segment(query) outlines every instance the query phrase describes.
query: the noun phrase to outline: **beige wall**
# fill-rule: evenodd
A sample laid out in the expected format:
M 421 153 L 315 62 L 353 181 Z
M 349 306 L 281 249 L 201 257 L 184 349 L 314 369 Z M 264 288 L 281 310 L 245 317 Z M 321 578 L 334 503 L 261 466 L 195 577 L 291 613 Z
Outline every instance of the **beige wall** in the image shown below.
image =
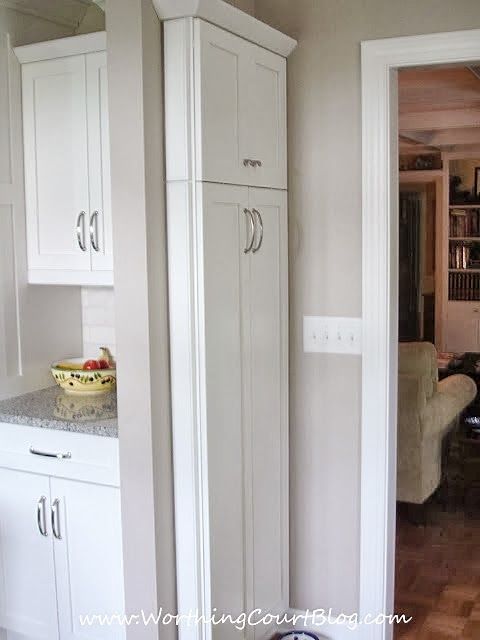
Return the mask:
M 239 9 L 254 16 L 255 10 L 255 0 L 224 0 Z
M 361 314 L 361 149 L 360 44 L 361 40 L 480 27 L 480 3 L 475 0 L 257 0 L 255 4 L 257 17 L 297 38 L 300 44 L 289 60 L 288 78 L 290 202 L 291 364 L 291 605 L 299 608 L 332 607 L 338 611 L 356 610 L 358 598 L 359 542 L 359 481 L 361 368 L 359 359 L 352 356 L 316 355 L 302 353 L 302 316 L 306 314 L 357 316 Z

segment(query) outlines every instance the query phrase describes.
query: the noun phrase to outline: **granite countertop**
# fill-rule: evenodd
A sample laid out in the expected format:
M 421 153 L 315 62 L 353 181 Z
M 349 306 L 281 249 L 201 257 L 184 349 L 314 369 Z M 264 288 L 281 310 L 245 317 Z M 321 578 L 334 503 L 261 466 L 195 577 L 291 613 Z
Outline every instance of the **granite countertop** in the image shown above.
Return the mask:
M 93 396 L 76 396 L 66 393 L 58 387 L 54 386 L 5 400 L 0 401 L 0 422 L 67 431 L 110 437 L 118 437 L 117 406 L 115 393 L 109 393 Z

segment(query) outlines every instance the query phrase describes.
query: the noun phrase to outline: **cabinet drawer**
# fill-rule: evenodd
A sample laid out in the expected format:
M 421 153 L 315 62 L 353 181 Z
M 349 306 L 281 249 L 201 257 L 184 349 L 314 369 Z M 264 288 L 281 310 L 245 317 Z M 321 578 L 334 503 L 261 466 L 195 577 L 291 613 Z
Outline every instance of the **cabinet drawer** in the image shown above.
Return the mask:
M 119 486 L 118 439 L 5 423 L 0 423 L 0 467 L 100 484 Z M 63 458 L 50 457 L 31 453 L 31 448 L 38 452 L 70 455 Z

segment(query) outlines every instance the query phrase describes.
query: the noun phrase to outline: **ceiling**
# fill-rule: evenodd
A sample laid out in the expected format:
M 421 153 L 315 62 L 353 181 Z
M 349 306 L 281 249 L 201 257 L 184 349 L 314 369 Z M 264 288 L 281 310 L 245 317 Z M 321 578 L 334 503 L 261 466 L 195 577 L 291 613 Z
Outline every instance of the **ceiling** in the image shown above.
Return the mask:
M 464 149 L 480 146 L 480 65 L 468 67 L 418 68 L 399 71 L 399 123 L 400 143 L 402 150 L 424 147 L 446 150 Z
M 93 3 L 101 5 L 101 1 L 97 2 L 94 0 L 0 0 L 0 6 L 10 8 L 22 13 L 36 16 L 62 26 L 69 27 L 73 29 L 77 28 L 84 17 L 87 10 Z

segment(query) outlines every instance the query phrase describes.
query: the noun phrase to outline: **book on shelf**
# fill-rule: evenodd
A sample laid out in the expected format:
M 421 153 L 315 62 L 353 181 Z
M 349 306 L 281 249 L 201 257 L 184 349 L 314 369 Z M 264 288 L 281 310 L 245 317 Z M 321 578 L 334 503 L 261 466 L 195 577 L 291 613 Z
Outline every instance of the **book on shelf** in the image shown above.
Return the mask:
M 466 244 L 454 244 L 452 243 L 449 248 L 449 268 L 454 269 L 467 269 L 470 265 L 470 247 Z
M 476 237 L 480 236 L 480 208 L 467 210 L 461 209 L 457 209 L 450 211 L 449 218 L 449 236 L 453 238 L 458 237 Z
M 449 288 L 449 300 L 474 301 L 480 301 L 480 273 L 472 272 L 468 273 L 468 269 L 463 272 L 449 272 L 448 280 Z

